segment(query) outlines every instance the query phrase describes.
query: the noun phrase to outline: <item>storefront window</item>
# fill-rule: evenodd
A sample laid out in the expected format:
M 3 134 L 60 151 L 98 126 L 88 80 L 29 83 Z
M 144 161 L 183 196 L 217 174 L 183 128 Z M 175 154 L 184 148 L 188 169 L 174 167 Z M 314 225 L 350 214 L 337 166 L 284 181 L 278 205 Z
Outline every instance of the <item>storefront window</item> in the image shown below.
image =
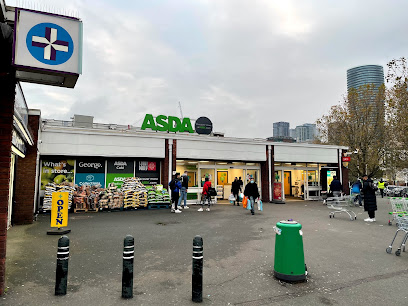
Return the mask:
M 318 178 L 317 171 L 315 170 L 309 170 L 308 173 L 308 185 L 311 186 L 318 186 Z

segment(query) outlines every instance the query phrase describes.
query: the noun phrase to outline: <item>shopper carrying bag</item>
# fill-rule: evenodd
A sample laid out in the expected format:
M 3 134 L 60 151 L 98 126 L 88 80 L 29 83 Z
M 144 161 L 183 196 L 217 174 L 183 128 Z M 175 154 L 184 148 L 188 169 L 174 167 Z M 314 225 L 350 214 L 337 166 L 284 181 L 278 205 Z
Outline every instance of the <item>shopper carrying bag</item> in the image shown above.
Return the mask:
M 257 204 L 258 204 L 258 210 L 261 211 L 263 210 L 263 206 L 262 208 L 263 204 L 261 200 L 259 200 Z

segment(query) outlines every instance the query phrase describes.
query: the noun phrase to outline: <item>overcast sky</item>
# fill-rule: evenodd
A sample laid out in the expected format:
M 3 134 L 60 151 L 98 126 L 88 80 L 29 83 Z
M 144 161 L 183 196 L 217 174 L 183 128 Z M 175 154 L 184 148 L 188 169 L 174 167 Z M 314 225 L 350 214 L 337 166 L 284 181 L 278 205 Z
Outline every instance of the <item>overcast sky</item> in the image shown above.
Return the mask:
M 8 5 L 22 4 L 26 7 L 35 2 L 38 7 L 45 6 L 49 12 L 74 11 L 82 19 L 84 26 L 83 72 L 74 89 L 70 89 L 24 83 L 23 88 L 29 108 L 40 108 L 44 118 L 68 120 L 75 114 L 92 115 L 95 122 L 140 125 L 146 113 L 180 116 L 178 101 L 185 117 L 196 118 L 206 116 L 212 120 L 215 130 L 230 136 L 255 138 L 273 136 L 273 121 L 289 121 L 292 128 L 303 123 L 313 123 L 339 101 L 346 90 L 346 70 L 359 65 L 372 64 L 382 65 L 386 74 L 386 63 L 392 59 L 408 55 L 408 41 L 404 35 L 408 25 L 408 1 L 349 0 L 345 1 L 233 0 L 149 0 L 127 1 L 78 0 L 54 1 L 45 0 L 31 1 L 5 0 Z

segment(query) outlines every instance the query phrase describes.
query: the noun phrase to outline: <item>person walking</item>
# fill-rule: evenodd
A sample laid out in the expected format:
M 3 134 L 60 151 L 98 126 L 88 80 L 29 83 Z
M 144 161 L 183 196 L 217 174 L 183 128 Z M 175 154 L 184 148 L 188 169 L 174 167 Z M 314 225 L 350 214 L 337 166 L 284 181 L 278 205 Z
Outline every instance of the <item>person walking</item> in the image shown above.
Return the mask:
M 172 205 L 171 209 L 171 213 L 181 213 L 181 210 L 179 210 L 177 204 L 178 206 L 179 196 L 179 192 L 182 186 L 179 178 L 180 174 L 178 173 L 176 173 L 172 180 L 169 182 L 169 186 L 171 190 Z
M 358 199 L 359 205 L 361 208 L 362 204 L 362 200 L 361 193 L 362 185 L 359 179 L 357 179 L 355 183 L 352 185 L 352 189 L 351 191 L 354 196 L 355 194 L 354 203 L 356 203 Z
M 255 200 L 259 198 L 259 192 L 257 184 L 255 182 L 253 177 L 251 175 L 250 178 L 249 183 L 245 186 L 244 195 L 245 196 L 250 200 L 251 206 L 251 214 L 254 215 L 255 211 L 254 206 L 255 208 Z
M 206 211 L 210 211 L 211 197 L 209 193 L 209 188 L 211 188 L 211 182 L 210 182 L 208 177 L 206 177 L 202 192 L 202 207 L 197 211 L 202 212 L 205 204 L 206 199 L 208 202 L 208 207 L 206 210 Z
M 343 188 L 341 183 L 338 179 L 336 175 L 335 177 L 334 175 L 333 180 L 330 184 L 330 191 L 332 192 L 334 197 L 339 197 L 341 193 Z
M 243 190 L 243 182 L 240 176 L 238 180 L 238 185 L 239 185 L 241 190 Z
M 375 216 L 375 212 L 377 209 L 376 197 L 375 193 L 376 187 L 371 179 L 365 174 L 364 176 L 363 174 L 363 187 L 362 189 L 364 197 L 364 210 L 368 212 L 368 218 L 363 220 L 367 222 L 372 222 L 376 221 Z
M 187 192 L 189 179 L 188 178 L 187 171 L 185 171 L 183 175 L 181 177 L 181 184 L 180 197 L 178 201 L 178 209 L 182 208 L 181 203 L 184 199 L 184 209 L 188 209 L 189 208 L 187 205 Z
M 382 178 L 379 183 L 378 181 L 378 188 L 380 192 L 382 199 L 384 196 L 385 183 Z
M 236 176 L 233 182 L 232 181 L 231 192 L 234 196 L 235 197 L 234 206 L 236 205 L 239 206 L 239 194 L 241 191 L 241 187 L 237 178 Z

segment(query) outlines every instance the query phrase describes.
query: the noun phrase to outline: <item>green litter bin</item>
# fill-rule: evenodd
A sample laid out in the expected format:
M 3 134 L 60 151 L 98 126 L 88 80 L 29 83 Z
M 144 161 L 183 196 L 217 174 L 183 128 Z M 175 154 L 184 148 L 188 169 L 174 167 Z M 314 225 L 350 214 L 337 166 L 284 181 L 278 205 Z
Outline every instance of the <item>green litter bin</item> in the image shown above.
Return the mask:
M 274 274 L 277 279 L 290 282 L 305 281 L 307 274 L 304 256 L 302 233 L 302 225 L 295 221 L 279 221 L 274 228 L 276 233 L 274 267 Z

